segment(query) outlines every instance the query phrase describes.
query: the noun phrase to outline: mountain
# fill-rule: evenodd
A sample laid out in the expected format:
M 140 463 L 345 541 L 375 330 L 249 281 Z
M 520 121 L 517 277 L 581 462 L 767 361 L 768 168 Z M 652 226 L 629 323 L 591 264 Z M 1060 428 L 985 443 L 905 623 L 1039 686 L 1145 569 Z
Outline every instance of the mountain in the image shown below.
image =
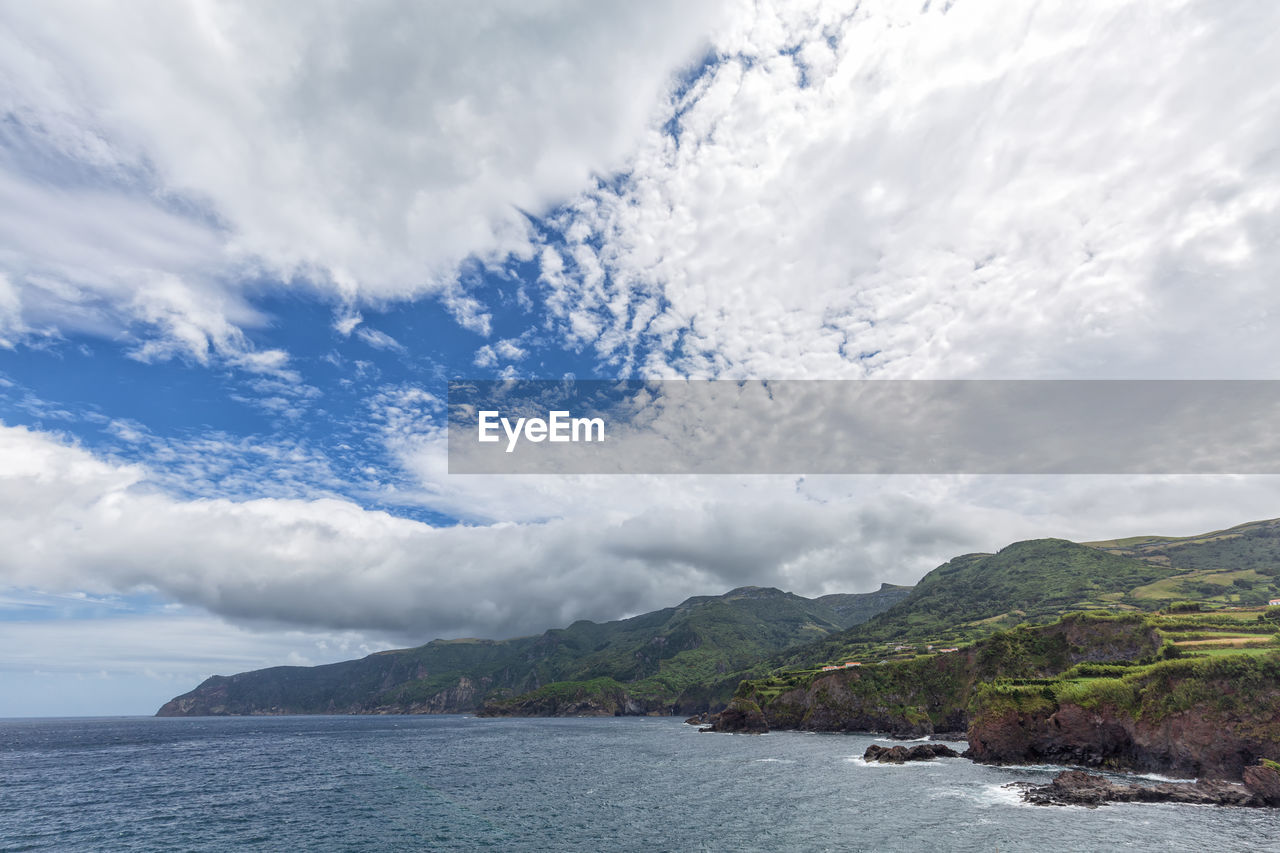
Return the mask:
M 914 587 L 883 586 L 878 592 L 806 599 L 773 589 L 745 587 L 723 595 L 692 598 L 676 607 L 610 623 L 579 622 L 535 636 L 506 640 L 445 640 L 322 667 L 282 667 L 211 679 L 162 707 L 161 715 L 324 713 L 442 713 L 479 710 L 487 714 L 548 715 L 672 713 L 722 708 L 742 680 L 851 660 L 906 660 L 934 645 L 960 646 L 1023 623 L 1046 624 L 1071 611 L 1104 610 L 1115 613 L 1261 606 L 1280 595 L 1280 520 L 1266 520 L 1192 537 L 1144 536 L 1082 544 L 1050 538 L 1014 543 L 995 553 L 961 555 L 934 569 Z
M 1068 611 L 1104 607 L 1122 600 L 1130 590 L 1173 575 L 1177 570 L 1059 539 L 1044 539 L 1013 543 L 995 554 L 974 554 L 957 557 L 927 574 L 903 602 L 860 630 L 862 635 L 879 639 L 920 636 L 996 621 L 1012 616 L 1020 621 L 1044 619 Z
M 814 599 L 817 603 L 830 607 L 840 621 L 847 626 L 854 626 L 867 621 L 909 595 L 913 587 L 883 583 L 879 590 L 872 593 L 850 594 L 830 594 Z
M 1233 779 L 1261 774 L 1256 762 L 1280 759 L 1280 608 L 1266 605 L 1280 594 L 1280 520 L 1266 520 L 1192 537 L 1138 537 L 1081 544 L 1051 539 L 1014 543 L 997 553 L 959 556 L 929 573 L 902 602 L 861 625 L 773 656 L 769 675 L 744 680 L 726 710 L 714 718 L 712 730 L 762 732 L 777 728 L 823 731 L 888 731 L 902 736 L 964 731 L 975 761 L 1025 763 L 1056 762 Z
M 1223 530 L 1189 537 L 1142 536 L 1125 539 L 1086 543 L 1092 547 L 1117 555 L 1180 570 L 1167 579 L 1132 590 L 1132 597 L 1140 601 L 1161 604 L 1181 600 L 1224 605 L 1261 606 L 1280 594 L 1280 518 L 1251 522 Z
M 195 689 L 168 702 L 158 711 L 159 716 L 278 714 L 448 713 L 475 710 L 489 704 L 492 713 L 503 713 L 502 703 L 532 693 L 568 704 L 554 713 L 671 713 L 704 709 L 713 701 L 723 704 L 741 679 L 730 674 L 746 671 L 779 650 L 835 633 L 888 608 L 909 594 L 910 588 L 885 584 L 877 592 L 808 599 L 771 588 L 743 587 L 720 596 L 692 597 L 678 606 L 603 624 L 583 620 L 536 636 L 504 640 L 437 640 L 416 648 L 381 652 L 356 660 L 315 667 L 279 667 L 208 679 Z
M 1099 608 L 1118 609 L 1155 609 L 1159 602 L 1130 600 L 1130 591 L 1179 574 L 1178 569 L 1059 539 L 1042 539 L 1014 543 L 994 554 L 970 554 L 956 557 L 927 574 L 900 603 L 864 623 L 805 646 L 780 652 L 772 661 L 775 667 L 805 665 L 851 657 L 858 658 L 874 653 L 883 658 L 885 644 L 954 643 L 970 641 L 1022 622 L 1047 622 L 1067 612 Z
M 1068 612 L 1095 609 L 1149 612 L 1177 605 L 1207 608 L 1263 606 L 1280 595 L 1280 519 L 1270 519 L 1189 537 L 1145 536 L 1085 543 L 1050 538 L 1014 543 L 994 554 L 970 554 L 956 557 L 926 575 L 903 600 L 885 612 L 850 629 L 780 653 L 764 664 L 765 669 L 793 668 L 874 655 L 879 659 L 894 657 L 896 644 L 963 644 L 1024 622 L 1044 624 Z M 896 650 L 899 657 L 912 651 Z

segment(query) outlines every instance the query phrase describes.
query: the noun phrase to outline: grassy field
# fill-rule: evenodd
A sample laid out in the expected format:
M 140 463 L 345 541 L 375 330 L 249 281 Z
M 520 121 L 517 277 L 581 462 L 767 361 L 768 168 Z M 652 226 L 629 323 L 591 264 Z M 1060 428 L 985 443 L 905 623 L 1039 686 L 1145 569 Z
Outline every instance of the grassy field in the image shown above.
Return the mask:
M 1144 602 L 1193 600 L 1224 605 L 1231 604 L 1241 604 L 1251 591 L 1255 594 L 1255 600 L 1263 595 L 1270 597 L 1276 579 L 1251 569 L 1195 570 L 1163 579 L 1135 588 L 1128 593 L 1132 598 Z
M 1256 607 L 1235 607 L 1196 613 L 1146 613 L 1142 618 L 1146 624 L 1156 629 L 1167 644 L 1176 648 L 1178 657 L 1219 656 L 1239 653 L 1252 655 L 1280 650 L 1280 614 L 1271 613 L 1271 619 L 1263 617 L 1280 608 Z M 981 637 L 989 635 L 991 627 L 1013 628 L 1014 624 L 997 626 L 998 618 L 980 621 L 981 629 L 973 639 L 955 642 L 955 632 L 948 632 L 945 641 L 894 642 L 864 643 L 847 647 L 839 657 L 825 662 L 786 671 L 791 674 L 810 676 L 821 673 L 822 665 L 841 665 L 847 661 L 858 661 L 864 666 L 896 663 L 945 654 L 941 649 L 955 647 L 965 650 Z M 1109 609 L 1092 612 L 1117 616 L 1118 610 Z

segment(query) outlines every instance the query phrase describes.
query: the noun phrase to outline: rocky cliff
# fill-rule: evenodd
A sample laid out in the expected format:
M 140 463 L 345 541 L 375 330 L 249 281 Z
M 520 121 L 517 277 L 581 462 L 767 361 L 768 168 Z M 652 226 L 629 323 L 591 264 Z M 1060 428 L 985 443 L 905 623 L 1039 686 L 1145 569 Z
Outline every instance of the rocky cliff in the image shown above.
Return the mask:
M 1162 662 L 1128 677 L 1091 679 L 1050 688 L 986 686 L 976 698 L 969 735 L 969 756 L 985 763 L 1052 763 L 1167 773 L 1198 778 L 1242 780 L 1245 769 L 1263 759 L 1280 760 L 1280 656 L 1240 656 Z
M 1052 625 L 1001 632 L 959 653 L 925 655 L 912 660 L 824 672 L 802 672 L 742 683 L 737 695 L 760 707 L 770 728 L 816 731 L 879 731 L 907 737 L 965 730 L 969 723 L 971 702 L 977 685 L 999 679 L 1049 679 L 1080 663 L 1153 659 L 1160 652 L 1162 640 L 1140 615 L 1104 616 L 1073 614 Z
M 826 672 L 798 672 L 743 683 L 729 709 L 713 725 L 714 731 L 741 731 L 743 726 L 820 731 L 878 731 L 906 737 L 967 729 L 970 758 L 986 763 L 1053 763 L 1167 773 L 1213 779 L 1241 780 L 1246 769 L 1262 759 L 1280 760 L 1280 653 L 1261 650 L 1183 659 L 1165 659 L 1179 651 L 1156 625 L 1185 630 L 1189 625 L 1155 616 L 1072 614 L 1052 625 L 1003 631 L 959 652 Z

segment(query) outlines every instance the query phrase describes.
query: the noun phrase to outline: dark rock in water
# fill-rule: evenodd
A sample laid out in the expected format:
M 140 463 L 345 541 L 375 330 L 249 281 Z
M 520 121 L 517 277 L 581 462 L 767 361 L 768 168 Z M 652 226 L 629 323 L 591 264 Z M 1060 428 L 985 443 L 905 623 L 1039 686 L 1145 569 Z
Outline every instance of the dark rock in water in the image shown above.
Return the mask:
M 1061 773 L 1048 785 L 1028 787 L 1022 795 L 1026 802 L 1038 805 L 1080 805 L 1091 807 L 1113 802 L 1158 803 L 1173 803 L 1234 806 L 1267 806 L 1265 799 L 1239 783 L 1200 780 L 1194 783 L 1162 783 L 1153 785 L 1125 784 L 1116 783 L 1102 776 L 1079 770 L 1068 770 Z
M 691 716 L 685 720 L 685 723 L 691 725 L 707 725 L 711 720 L 710 715 L 706 712 L 702 712 Z
M 941 732 L 937 731 L 933 732 L 930 736 L 933 741 L 949 741 L 962 742 L 967 740 L 967 732 L 963 730 L 945 731 Z
M 700 731 L 758 734 L 769 733 L 769 728 L 764 716 L 759 707 L 754 702 L 735 700 L 715 717 L 710 726 Z
M 1245 768 L 1243 775 L 1244 785 L 1254 796 L 1260 799 L 1267 805 L 1273 807 L 1280 807 L 1280 773 L 1274 763 L 1262 763 Z
M 932 743 L 928 744 L 919 744 L 909 748 L 902 746 L 884 747 L 873 743 L 865 752 L 863 758 L 867 761 L 875 761 L 881 763 L 902 763 L 910 761 L 923 761 L 943 757 L 961 757 L 955 750 L 943 744 Z

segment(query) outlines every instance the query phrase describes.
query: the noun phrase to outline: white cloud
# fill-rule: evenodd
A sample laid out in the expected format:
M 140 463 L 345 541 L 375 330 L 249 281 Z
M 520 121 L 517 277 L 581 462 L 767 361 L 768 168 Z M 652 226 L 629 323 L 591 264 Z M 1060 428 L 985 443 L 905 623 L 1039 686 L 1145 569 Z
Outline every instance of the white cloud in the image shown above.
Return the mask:
M 445 2 L 320 3 L 300 9 L 285 4 L 145 1 L 127 4 L 5 4 L 0 35 L 0 234 L 0 268 L 20 297 L 3 302 L 4 339 L 25 325 L 113 335 L 124 326 L 143 337 L 139 355 L 156 358 L 178 352 L 200 359 L 238 340 L 234 330 L 258 322 L 243 281 L 273 278 L 315 291 L 348 308 L 338 328 L 350 334 L 355 304 L 440 292 L 464 325 L 485 328 L 486 312 L 456 281 L 455 267 L 468 258 L 530 254 L 525 212 L 539 213 L 622 163 L 676 70 L 697 52 L 713 8 L 707 3 L 500 2 L 482 9 Z
M 240 328 L 228 319 L 224 299 L 171 275 L 164 274 L 155 276 L 141 276 L 134 282 L 135 290 L 129 306 L 132 317 L 154 329 L 156 334 L 149 336 L 131 354 L 143 362 L 168 359 L 174 356 L 189 356 L 202 365 L 208 365 L 212 356 L 217 355 L 238 367 L 254 373 L 281 374 L 298 381 L 297 373 L 287 370 L 288 355 L 280 350 L 258 350 L 249 342 Z
M 743 584 L 773 585 L 803 594 L 870 590 L 882 581 L 909 582 L 956 553 L 998 548 L 1015 539 L 1054 535 L 1080 539 L 1150 532 L 1188 534 L 1268 515 L 1280 489 L 1278 478 L 972 478 L 784 478 L 454 477 L 424 475 L 423 498 L 461 516 L 495 512 L 520 520 L 483 521 L 472 526 L 434 527 L 334 498 L 182 499 L 160 489 L 143 468 L 107 462 L 47 434 L 3 426 L 0 445 L 0 587 L 109 594 L 147 591 L 244 625 L 369 632 L 413 643 L 439 636 L 512 636 L 587 618 L 608 619 L 670 605 L 690 595 L 716 593 Z
M 400 353 L 406 353 L 406 348 L 393 337 L 381 331 L 363 327 L 356 330 L 356 335 L 368 345 L 377 349 L 388 350 Z
M 719 61 L 668 108 L 669 128 L 654 126 L 639 147 L 626 180 L 583 196 L 560 221 L 568 244 L 540 258 L 563 334 L 643 373 L 779 377 L 931 376 L 1046 377 L 1266 377 L 1280 353 L 1270 322 L 1280 308 L 1273 282 L 1280 271 L 1280 250 L 1270 231 L 1280 203 L 1280 162 L 1272 155 L 1280 124 L 1280 59 L 1257 34 L 1280 29 L 1280 7 L 1193 0 L 1171 4 L 1091 2 L 919 4 L 875 1 L 860 4 L 743 2 L 714 36 Z
M 498 342 L 494 345 L 495 352 L 502 358 L 508 361 L 519 361 L 526 357 L 527 351 L 518 344 L 515 340 L 509 339 L 505 339 Z
M 0 348 L 11 349 L 15 346 L 15 339 L 25 334 L 27 330 L 21 318 L 21 305 L 17 289 L 11 284 L 7 276 L 0 272 Z
M 511 363 L 522 360 L 528 355 L 528 350 L 520 344 L 519 339 L 504 339 L 492 344 L 487 344 L 477 349 L 473 359 L 473 365 L 483 368 L 495 367 L 500 360 L 507 362 L 507 370 L 511 370 Z
M 357 312 L 347 312 L 345 313 L 340 313 L 335 319 L 333 326 L 334 330 L 345 337 L 349 336 L 356 327 L 363 321 L 363 317 Z

